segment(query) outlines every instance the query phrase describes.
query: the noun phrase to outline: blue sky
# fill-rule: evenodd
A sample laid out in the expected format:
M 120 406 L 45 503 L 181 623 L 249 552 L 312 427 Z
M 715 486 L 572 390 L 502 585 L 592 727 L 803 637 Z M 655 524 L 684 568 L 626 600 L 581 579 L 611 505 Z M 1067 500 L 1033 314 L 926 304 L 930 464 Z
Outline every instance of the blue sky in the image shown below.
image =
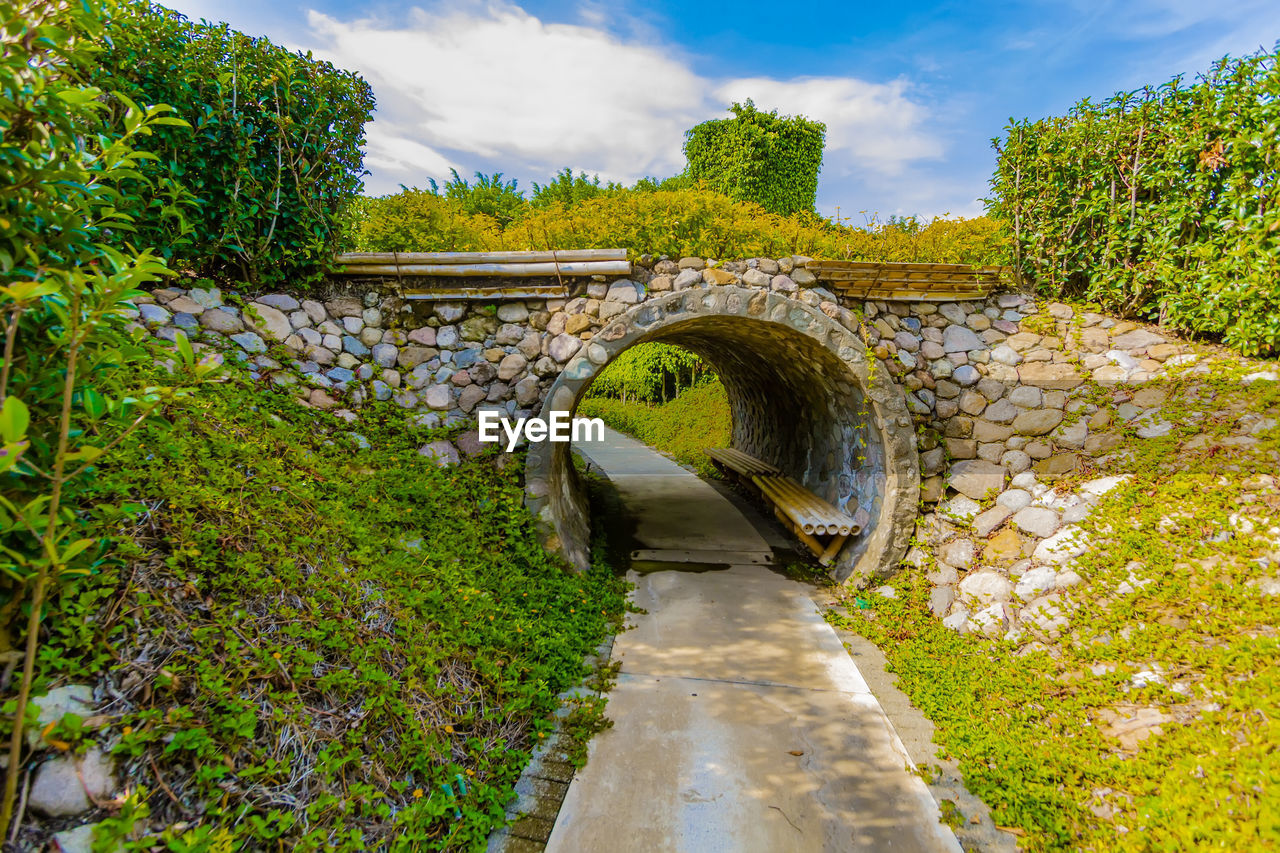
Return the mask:
M 977 215 L 994 158 L 990 143 L 1010 116 L 1035 118 L 1062 113 L 1077 101 L 1205 70 L 1219 57 L 1273 49 L 1280 37 L 1280 0 L 1134 0 L 1130 2 L 974 0 L 967 2 L 919 2 L 900 8 L 890 3 L 648 2 L 581 0 L 458 2 L 337 2 L 330 0 L 171 0 L 166 4 L 191 17 L 225 21 L 240 30 L 314 53 L 362 74 L 372 84 L 380 106 L 369 129 L 367 192 L 382 193 L 447 177 L 450 166 L 463 173 L 501 171 L 525 188 L 566 166 L 630 183 L 645 174 L 664 178 L 683 169 L 682 132 L 697 122 L 726 115 L 729 102 L 751 98 L 762 108 L 820 119 L 828 124 L 827 148 L 817 196 L 820 214 L 851 216 L 856 224 L 871 214 Z

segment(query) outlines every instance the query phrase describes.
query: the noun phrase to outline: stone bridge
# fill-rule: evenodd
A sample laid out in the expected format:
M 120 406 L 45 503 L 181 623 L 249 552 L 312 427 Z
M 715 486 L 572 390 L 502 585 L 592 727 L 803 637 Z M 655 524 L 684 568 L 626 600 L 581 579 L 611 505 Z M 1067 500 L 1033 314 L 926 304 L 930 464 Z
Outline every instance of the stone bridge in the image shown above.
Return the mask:
M 183 327 L 199 344 L 247 361 L 261 379 L 295 387 L 300 401 L 354 420 L 356 409 L 370 397 L 395 400 L 429 426 L 468 423 L 487 408 L 513 418 L 573 411 L 596 375 L 626 348 L 647 340 L 679 345 L 707 359 L 725 383 L 732 411 L 734 446 L 774 464 L 863 523 L 863 533 L 847 545 L 832 570 L 837 579 L 862 583 L 893 571 L 909 544 L 920 499 L 937 502 L 951 489 L 971 499 L 1002 489 L 1010 477 L 1032 468 L 1049 478 L 1073 469 L 1080 453 L 1105 451 L 1078 422 L 1064 423 L 1068 391 L 1083 382 L 1082 369 L 1111 380 L 1148 376 L 1160 363 L 1146 356 L 1150 333 L 1130 326 L 1128 342 L 1095 327 L 1066 347 L 1061 338 L 1020 328 L 1037 308 L 1018 293 L 947 303 L 866 301 L 847 304 L 817 283 L 800 258 L 761 258 L 717 264 L 696 258 L 650 260 L 646 256 L 625 276 L 602 276 L 554 294 L 509 292 L 500 300 L 415 299 L 395 277 L 346 278 L 313 300 L 272 293 L 246 299 L 244 310 L 226 303 L 219 291 L 164 289 L 140 306 L 139 323 L 164 338 Z M 588 514 L 585 495 L 565 444 L 540 443 L 529 447 L 526 476 L 529 504 L 543 523 L 548 544 L 581 568 L 588 561 Z M 481 449 L 472 430 L 454 443 L 437 442 L 422 448 L 447 462 L 450 456 Z M 1123 358 L 1100 354 L 1128 346 Z

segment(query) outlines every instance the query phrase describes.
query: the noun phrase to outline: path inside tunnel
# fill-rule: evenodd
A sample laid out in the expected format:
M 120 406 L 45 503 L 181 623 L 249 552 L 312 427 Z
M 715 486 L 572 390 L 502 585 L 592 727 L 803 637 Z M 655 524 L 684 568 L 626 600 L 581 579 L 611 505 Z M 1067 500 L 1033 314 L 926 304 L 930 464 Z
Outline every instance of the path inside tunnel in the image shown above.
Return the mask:
M 771 552 L 765 539 L 730 501 L 697 477 L 636 440 L 607 429 L 605 440 L 578 447 L 611 479 L 635 524 L 636 546 L 646 552 L 703 552 L 709 565 L 637 562 L 629 575 L 636 609 L 613 646 L 613 658 L 622 668 L 606 709 L 615 726 L 592 739 L 587 763 L 571 783 L 547 848 L 568 853 L 590 850 L 635 851 L 960 851 L 954 835 L 940 823 L 938 809 L 876 699 L 804 586 L 760 565 Z

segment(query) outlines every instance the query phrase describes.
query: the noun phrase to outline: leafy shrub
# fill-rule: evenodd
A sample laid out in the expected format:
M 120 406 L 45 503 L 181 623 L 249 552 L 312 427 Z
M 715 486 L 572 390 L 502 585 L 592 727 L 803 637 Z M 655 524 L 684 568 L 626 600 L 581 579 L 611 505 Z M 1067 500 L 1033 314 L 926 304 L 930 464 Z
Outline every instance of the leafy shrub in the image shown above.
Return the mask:
M 938 216 L 926 221 L 914 216 L 906 217 L 893 217 L 882 223 L 874 219 L 865 228 L 847 229 L 843 250 L 845 258 L 889 262 L 956 263 L 981 266 L 1007 263 L 1007 235 L 1000 222 L 986 217 L 946 219 Z
M 464 212 L 471 215 L 485 215 L 495 220 L 499 227 L 504 227 L 519 215 L 526 202 L 523 193 L 517 190 L 517 180 L 503 182 L 501 172 L 488 176 L 480 172 L 475 173 L 476 182 L 474 186 L 460 176 L 455 169 L 451 169 L 451 180 L 444 185 L 445 197 L 458 203 Z M 429 179 L 432 191 L 438 193 L 439 188 L 435 179 Z
M 684 148 L 688 164 L 686 174 L 692 180 L 738 200 L 755 202 L 771 212 L 783 215 L 814 211 L 818 174 L 821 166 L 826 129 L 824 124 L 801 117 L 779 117 L 776 111 L 760 112 L 749 99 L 745 104 L 734 103 L 730 108 L 734 118 L 706 121 L 687 131 Z
M 721 258 L 814 253 L 824 241 L 831 242 L 836 229 L 813 216 L 788 218 L 769 213 L 756 203 L 730 200 L 721 194 L 705 190 L 657 190 L 604 195 L 569 206 L 557 202 L 529 212 L 503 235 L 509 248 L 591 248 L 626 247 L 635 252 L 670 256 L 695 255 Z
M 631 435 L 707 476 L 715 476 L 715 470 L 703 451 L 707 448 L 728 446 L 731 442 L 732 421 L 724 386 L 718 381 L 704 383 L 684 391 L 669 402 L 658 405 L 600 397 L 589 397 L 580 402 L 577 414 L 584 417 L 601 417 L 609 426 Z
M 433 192 L 417 189 L 408 189 L 398 194 L 375 198 L 361 198 L 351 205 L 344 222 L 342 246 L 345 250 L 381 252 L 394 251 L 488 251 L 503 248 L 503 238 L 496 221 L 485 215 L 468 214 L 456 203 Z
M 575 178 L 571 168 L 566 167 L 544 186 L 533 181 L 533 193 L 530 203 L 536 207 L 544 207 L 556 203 L 569 207 L 577 203 L 611 192 L 617 192 L 623 189 L 621 185 L 614 182 L 609 182 L 602 186 L 598 175 L 589 178 L 581 170 Z M 650 181 L 644 185 L 647 189 L 650 185 L 656 188 L 656 183 Z M 637 183 L 637 188 L 641 185 L 643 181 Z
M 0 837 L 5 837 L 13 810 L 17 778 L 26 770 L 21 749 L 46 597 L 69 579 L 96 571 L 103 563 L 110 539 L 87 531 L 75 505 L 114 447 L 142 424 L 157 403 L 176 394 L 166 382 L 147 386 L 127 369 L 153 360 L 124 330 L 140 287 L 167 272 L 164 262 L 145 252 L 121 251 L 108 244 L 131 228 L 122 186 L 145 187 L 138 175 L 147 158 L 135 146 L 150 133 L 180 124 L 160 107 L 141 107 L 122 97 L 118 117 L 105 108 L 100 89 L 79 84 L 75 78 L 93 62 L 93 37 L 101 28 L 92 8 L 64 1 L 23 8 L 0 1 L 0 134 L 0 310 L 4 323 L 4 350 L 0 378 L 0 621 L 0 649 L 12 664 L 24 661 L 1 726 L 10 740 L 0 822 Z M 184 338 L 178 345 L 187 376 L 203 372 Z M 24 652 L 14 659 L 13 648 L 21 643 Z
M 86 71 L 92 83 L 140 103 L 166 103 L 190 125 L 159 127 L 140 146 L 155 157 L 139 167 L 143 179 L 168 179 L 172 192 L 158 197 L 139 186 L 131 189 L 125 210 L 135 218 L 134 243 L 160 247 L 165 257 L 204 276 L 230 276 L 264 285 L 301 284 L 318 278 L 336 240 L 339 214 L 361 188 L 364 128 L 374 106 L 371 88 L 355 74 L 217 24 L 195 23 L 145 0 L 105 0 L 107 25 L 96 64 Z M 166 207 L 190 203 L 184 225 L 159 215 Z
M 850 228 L 804 213 L 783 218 L 749 202 L 736 202 L 708 190 L 627 191 L 584 201 L 570 208 L 553 203 L 543 210 L 533 210 L 503 233 L 506 248 L 600 248 L 624 246 L 636 253 L 677 257 L 691 255 L 724 259 L 797 254 L 832 259 L 990 264 L 1000 262 L 1004 253 L 1004 236 L 998 224 L 988 219 L 935 219 L 926 224 L 914 219 L 871 224 L 865 228 Z
M 1280 155 L 1274 129 L 1279 120 L 1280 52 L 1260 53 L 1240 59 L 1222 61 L 1190 85 L 1177 78 L 1161 86 L 1120 93 L 1099 104 L 1081 100 L 1065 117 L 1012 123 L 994 144 L 999 154 L 990 212 L 1012 232 L 1018 270 L 1047 294 L 1088 299 L 1114 311 L 1160 321 L 1178 329 L 1216 335 L 1245 354 L 1273 354 L 1280 351 L 1280 232 L 1277 228 L 1274 192 Z
M 112 685 L 115 755 L 136 793 L 132 818 L 113 818 L 109 832 L 128 832 L 166 849 L 484 849 L 532 747 L 551 731 L 559 693 L 582 678 L 584 658 L 613 627 L 622 605 L 621 582 L 606 568 L 575 576 L 541 547 L 514 466 L 502 471 L 485 459 L 445 469 L 415 452 L 426 434 L 393 404 L 366 409 L 357 428 L 371 446 L 362 450 L 349 425 L 266 390 L 237 368 L 225 382 L 165 408 L 165 418 L 125 443 L 122 462 L 97 481 L 89 511 L 103 533 L 122 534 L 121 563 L 79 580 L 51 605 L 50 639 L 41 655 L 42 680 L 107 681 Z M 143 513 L 123 526 L 109 507 L 129 500 Z

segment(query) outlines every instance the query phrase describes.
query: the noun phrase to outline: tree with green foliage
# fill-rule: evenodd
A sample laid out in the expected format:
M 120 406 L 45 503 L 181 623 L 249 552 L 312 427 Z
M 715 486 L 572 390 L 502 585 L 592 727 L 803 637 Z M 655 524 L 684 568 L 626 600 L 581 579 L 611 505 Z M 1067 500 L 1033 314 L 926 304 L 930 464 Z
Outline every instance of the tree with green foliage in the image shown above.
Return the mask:
M 499 228 L 505 227 L 518 217 L 526 203 L 523 192 L 518 190 L 516 179 L 504 182 L 502 172 L 497 172 L 490 176 L 479 172 L 474 173 L 475 185 L 460 177 L 456 169 L 451 169 L 451 179 L 445 183 L 443 197 L 457 204 L 466 214 L 487 216 L 493 219 Z M 434 178 L 428 178 L 432 193 L 439 194 L 440 188 Z
M 0 819 L 0 838 L 8 837 L 18 779 L 26 767 L 22 751 L 45 609 L 59 585 L 97 572 L 106 560 L 110 542 L 89 533 L 77 504 L 86 484 L 118 445 L 145 422 L 158 405 L 179 395 L 181 382 L 208 374 L 214 368 L 199 363 L 184 336 L 177 339 L 175 383 L 141 386 L 131 369 L 155 359 L 126 329 L 142 286 L 168 273 L 162 258 L 124 244 L 125 237 L 148 233 L 127 213 L 131 208 L 125 189 L 171 191 L 162 172 L 153 186 L 146 176 L 154 155 L 138 149 L 151 135 L 185 125 L 163 106 L 139 107 L 121 92 L 107 98 L 102 90 L 81 81 L 91 71 L 103 29 L 94 4 L 64 0 L 22 6 L 0 1 L 0 251 L 0 313 L 5 327 L 0 383 L 0 652 L 21 646 L 21 674 L 15 695 L 5 705 L 9 750 Z M 107 505 L 101 515 L 127 521 L 128 509 Z
M 571 168 L 565 166 L 547 185 L 541 185 L 534 181 L 531 204 L 536 207 L 545 207 L 558 203 L 567 207 L 612 192 L 623 191 L 622 185 L 611 181 L 602 186 L 599 175 L 595 175 L 590 178 L 581 170 L 575 177 Z
M 638 344 L 627 349 L 611 362 L 592 383 L 588 394 L 595 397 L 615 397 L 624 401 L 640 401 L 650 403 L 668 402 L 684 391 L 715 376 L 701 358 L 683 348 L 661 343 L 649 342 Z
M 138 166 L 138 180 L 153 183 L 126 187 L 123 211 L 132 216 L 139 244 L 158 246 L 171 265 L 186 267 L 203 276 L 230 277 L 264 285 L 299 284 L 320 279 L 338 236 L 340 213 L 362 188 L 364 127 L 375 104 L 370 86 L 355 74 L 218 24 L 190 22 L 177 13 L 143 0 L 103 0 L 105 27 L 95 62 L 83 70 L 91 84 L 118 94 L 114 103 L 166 103 L 185 123 L 159 127 L 137 145 L 152 156 Z M 176 206 L 188 209 L 185 219 L 157 215 Z
M 780 117 L 776 111 L 760 112 L 750 99 L 743 104 L 733 103 L 730 109 L 734 118 L 705 121 L 686 132 L 684 150 L 688 163 L 686 174 L 691 180 L 703 182 L 708 188 L 736 199 L 758 203 L 768 211 L 784 215 L 814 211 L 818 174 L 821 167 L 826 128 L 824 124 L 800 116 Z

